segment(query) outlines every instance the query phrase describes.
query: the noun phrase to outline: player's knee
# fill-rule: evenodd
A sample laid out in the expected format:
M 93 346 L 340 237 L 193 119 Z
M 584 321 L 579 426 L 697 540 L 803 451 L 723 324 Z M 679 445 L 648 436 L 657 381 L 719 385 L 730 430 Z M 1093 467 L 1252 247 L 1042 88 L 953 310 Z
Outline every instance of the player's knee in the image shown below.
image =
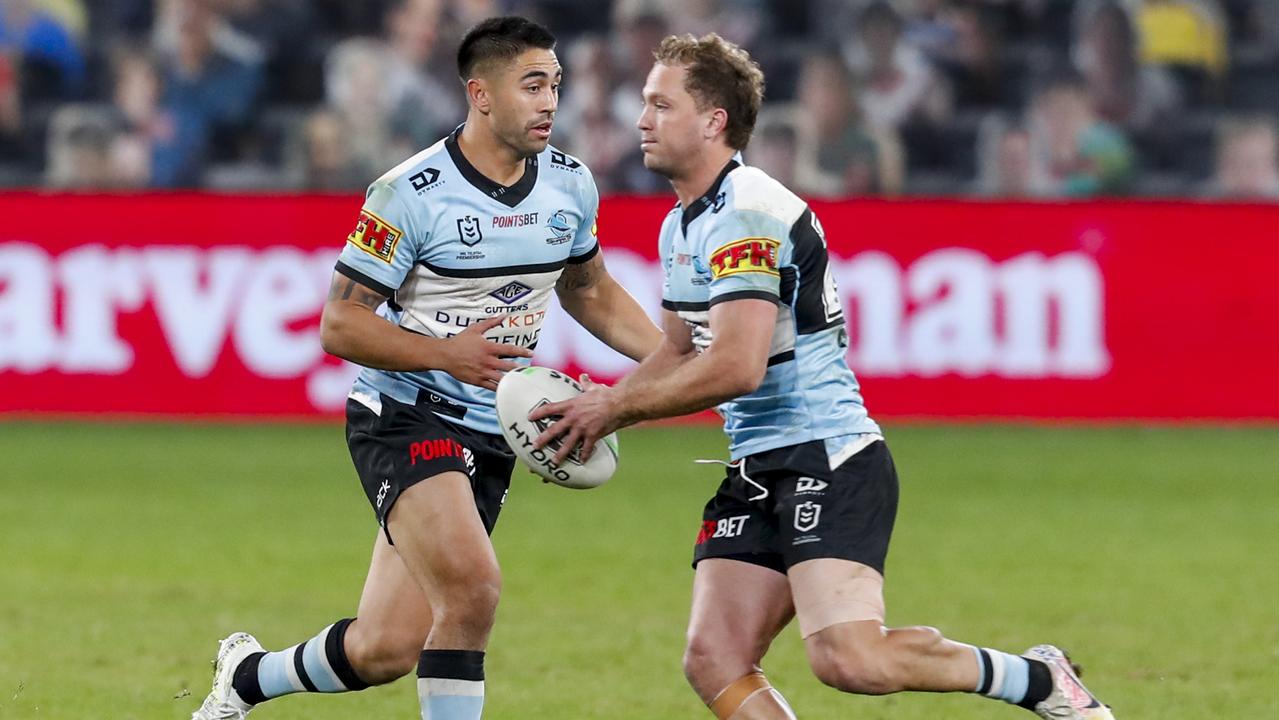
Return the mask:
M 348 660 L 360 679 L 372 685 L 379 685 L 393 681 L 412 672 L 416 666 L 424 638 L 408 636 L 389 628 L 360 628 L 357 623 L 347 634 L 345 640 L 345 649 Z
M 486 636 L 493 624 L 500 596 L 501 582 L 497 574 L 469 578 L 466 582 L 456 583 L 440 592 L 438 607 L 434 608 L 437 623 L 459 629 L 466 635 Z
M 753 643 L 742 643 L 742 638 L 722 636 L 706 633 L 689 633 L 683 657 L 683 668 L 686 679 L 698 694 L 708 701 L 729 683 L 757 669 L 759 661 L 763 654 Z
M 684 674 L 689 683 L 701 694 L 704 688 L 713 683 L 711 676 L 714 671 L 715 653 L 710 644 L 696 637 L 690 637 L 685 647 L 682 661 Z
M 845 692 L 870 695 L 877 695 L 891 693 L 901 689 L 892 665 L 892 660 L 875 649 L 854 645 L 818 641 L 809 645 L 809 661 L 814 673 L 820 681 L 829 686 Z

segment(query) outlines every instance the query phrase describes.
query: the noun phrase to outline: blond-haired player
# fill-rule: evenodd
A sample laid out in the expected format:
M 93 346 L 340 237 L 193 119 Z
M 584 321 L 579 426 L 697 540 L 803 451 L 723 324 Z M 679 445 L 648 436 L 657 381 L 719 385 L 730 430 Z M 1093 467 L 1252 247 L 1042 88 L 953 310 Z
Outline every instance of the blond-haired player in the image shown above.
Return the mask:
M 719 719 L 793 719 L 787 703 L 762 674 L 761 663 L 773 639 L 793 618 L 798 620 L 812 670 L 824 683 L 851 693 L 885 694 L 911 690 L 979 693 L 1033 710 L 1044 718 L 1110 720 L 1111 712 L 1083 687 L 1069 659 L 1053 645 L 1038 645 L 1021 656 L 952 641 L 930 627 L 886 628 L 883 594 L 884 563 L 897 509 L 898 487 L 895 468 L 880 429 L 864 408 L 857 380 L 845 362 L 847 335 L 821 225 L 805 201 L 742 159 L 762 100 L 763 75 L 746 52 L 715 35 L 670 37 L 662 42 L 643 91 L 644 109 L 638 123 L 645 165 L 670 180 L 680 201 L 661 226 L 660 247 L 665 273 L 663 304 L 664 342 L 614 388 L 596 385 L 576 400 L 540 407 L 531 417 L 563 416 L 538 441 L 562 439 L 561 456 L 580 443 L 588 453 L 600 436 L 637 421 L 679 415 L 718 406 L 725 419 L 732 460 L 723 483 L 705 509 L 694 555 L 695 579 L 684 671 L 695 690 Z

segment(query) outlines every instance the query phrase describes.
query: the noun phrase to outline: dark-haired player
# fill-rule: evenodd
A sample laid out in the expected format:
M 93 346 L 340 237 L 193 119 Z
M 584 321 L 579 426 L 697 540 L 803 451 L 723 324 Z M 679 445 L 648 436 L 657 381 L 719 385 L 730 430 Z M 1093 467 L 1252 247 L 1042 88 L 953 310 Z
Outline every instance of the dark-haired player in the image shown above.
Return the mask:
M 561 71 L 549 31 L 522 18 L 504 17 L 480 22 L 462 41 L 457 60 L 470 107 L 465 125 L 395 168 L 371 185 L 357 225 L 340 257 L 322 319 L 321 338 L 327 351 L 366 367 L 353 387 L 347 407 L 347 438 L 353 461 L 380 525 L 357 617 L 340 620 L 285 651 L 267 652 L 248 633 L 235 633 L 221 642 L 212 690 L 193 720 L 241 719 L 257 704 L 291 692 L 345 692 L 386 683 L 417 669 L 421 716 L 427 720 L 475 720 L 481 717 L 484 694 L 483 659 L 498 600 L 501 576 L 489 537 L 508 489 L 515 459 L 499 434 L 493 392 L 502 374 L 529 361 L 553 290 L 568 314 L 617 351 L 639 360 L 657 347 L 661 334 L 630 295 L 606 273 L 594 231 L 599 194 L 585 165 L 547 145 L 557 105 Z

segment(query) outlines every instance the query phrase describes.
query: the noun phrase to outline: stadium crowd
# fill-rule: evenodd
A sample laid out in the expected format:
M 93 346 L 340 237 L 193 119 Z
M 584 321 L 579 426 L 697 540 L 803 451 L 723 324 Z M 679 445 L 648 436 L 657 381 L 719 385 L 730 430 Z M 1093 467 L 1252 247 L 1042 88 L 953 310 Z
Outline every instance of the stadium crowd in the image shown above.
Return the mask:
M 766 103 L 746 159 L 811 197 L 926 195 L 1029 197 L 1148 196 L 1279 200 L 1279 3 L 1274 0 L 469 0 L 114 0 L 5 0 L 0 6 L 0 187 L 356 191 L 406 157 L 450 131 L 466 114 L 454 63 L 455 44 L 468 26 L 489 15 L 517 12 L 544 22 L 558 34 L 565 75 L 554 143 L 589 163 L 604 193 L 667 192 L 667 184 L 642 166 L 634 125 L 653 47 L 669 32 L 717 33 L 748 48 L 767 74 Z

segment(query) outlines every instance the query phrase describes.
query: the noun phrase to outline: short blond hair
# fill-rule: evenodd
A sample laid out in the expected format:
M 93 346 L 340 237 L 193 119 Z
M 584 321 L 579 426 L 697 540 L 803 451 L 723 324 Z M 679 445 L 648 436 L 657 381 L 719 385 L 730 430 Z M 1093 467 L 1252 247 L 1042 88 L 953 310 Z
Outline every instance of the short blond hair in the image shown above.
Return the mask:
M 764 77 L 758 65 L 745 50 L 714 33 L 698 38 L 690 34 L 666 36 L 653 54 L 658 62 L 667 65 L 684 67 L 687 71 L 685 86 L 700 108 L 724 108 L 728 117 L 725 133 L 727 144 L 734 149 L 741 150 L 749 144 L 763 99 Z

